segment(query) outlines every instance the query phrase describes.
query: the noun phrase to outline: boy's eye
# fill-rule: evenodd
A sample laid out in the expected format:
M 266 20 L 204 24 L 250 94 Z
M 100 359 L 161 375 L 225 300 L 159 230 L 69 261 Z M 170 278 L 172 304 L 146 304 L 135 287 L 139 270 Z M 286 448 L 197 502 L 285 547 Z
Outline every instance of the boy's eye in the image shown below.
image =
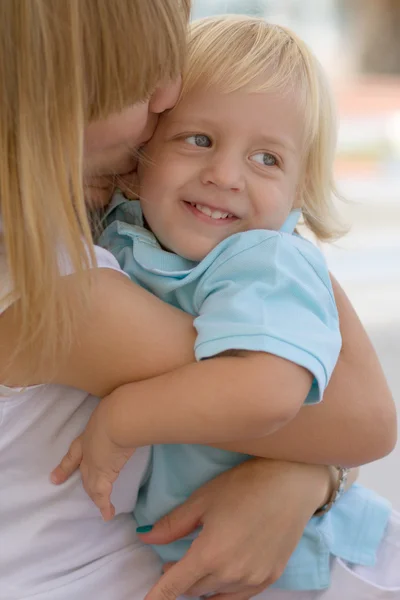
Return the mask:
M 210 147 L 212 143 L 210 139 L 207 135 L 201 134 L 195 134 L 185 138 L 185 141 L 190 144 L 193 145 L 200 147 Z
M 262 165 L 267 166 L 275 166 L 279 163 L 278 162 L 276 158 L 273 154 L 265 152 L 260 152 L 255 154 L 250 158 L 256 162 Z

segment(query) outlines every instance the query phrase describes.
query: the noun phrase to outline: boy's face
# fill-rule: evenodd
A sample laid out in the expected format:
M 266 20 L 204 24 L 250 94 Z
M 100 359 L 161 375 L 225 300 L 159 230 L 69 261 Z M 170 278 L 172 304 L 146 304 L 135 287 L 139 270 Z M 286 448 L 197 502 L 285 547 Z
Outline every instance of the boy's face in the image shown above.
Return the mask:
M 140 196 L 144 215 L 151 229 L 163 246 L 178 254 L 195 261 L 200 260 L 224 239 L 235 233 L 255 229 L 279 230 L 292 209 L 299 206 L 298 193 L 302 178 L 303 132 L 302 121 L 294 94 L 281 94 L 274 92 L 250 93 L 242 91 L 224 95 L 213 88 L 205 90 L 198 89 L 188 94 L 170 113 L 163 116 L 157 129 L 145 152 L 147 158 L 140 167 Z

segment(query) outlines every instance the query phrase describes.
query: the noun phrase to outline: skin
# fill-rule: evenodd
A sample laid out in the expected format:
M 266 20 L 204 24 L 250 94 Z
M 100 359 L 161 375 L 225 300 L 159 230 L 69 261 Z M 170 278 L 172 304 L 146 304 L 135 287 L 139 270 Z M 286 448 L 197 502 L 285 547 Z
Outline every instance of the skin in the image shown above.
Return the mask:
M 315 499 L 304 495 L 304 485 L 308 484 L 314 489 L 319 478 L 322 484 L 325 474 L 317 467 L 302 465 L 284 462 L 252 459 L 250 472 L 244 463 L 214 479 L 194 493 L 189 500 L 161 519 L 150 532 L 140 537 L 145 541 L 155 544 L 171 542 L 192 532 L 200 524 L 204 525 L 202 531 L 182 560 L 165 566 L 166 573 L 149 593 L 146 600 L 155 600 L 175 597 L 180 594 L 197 596 L 218 590 L 217 600 L 246 600 L 250 596 L 261 592 L 280 577 L 293 550 L 293 539 L 299 541 L 309 519 L 314 513 Z M 276 483 L 273 496 L 267 504 L 262 496 L 265 490 L 254 485 L 254 480 Z M 288 493 L 293 495 L 301 506 L 301 511 L 294 511 L 288 500 Z M 243 521 L 247 524 L 245 537 L 238 527 L 232 527 L 232 517 L 235 523 Z M 263 508 L 256 518 L 248 510 L 253 501 L 253 511 L 259 502 Z M 350 473 L 347 487 L 353 484 L 357 475 L 357 468 Z M 240 485 L 244 493 L 238 502 L 237 490 Z M 332 468 L 332 481 L 336 481 L 337 475 Z M 247 546 L 251 546 L 253 553 L 247 553 Z
M 228 108 L 218 91 L 209 90 L 205 93 L 190 94 L 172 111 L 162 117 L 155 134 L 145 149 L 148 161 L 144 161 L 141 170 L 140 192 L 143 211 L 150 227 L 165 247 L 192 260 L 201 260 L 219 241 L 236 232 L 257 228 L 279 229 L 292 208 L 299 207 L 297 194 L 302 175 L 301 154 L 303 133 L 296 111 L 289 98 L 280 99 L 270 94 L 231 95 Z M 164 595 L 166 590 L 171 597 L 182 593 L 201 595 L 217 589 L 221 580 L 233 582 L 218 590 L 223 593 L 239 594 L 241 598 L 260 592 L 279 577 L 290 555 L 290 546 L 283 537 L 282 549 L 274 543 L 270 547 L 276 554 L 265 561 L 266 546 L 262 536 L 259 555 L 264 558 L 258 567 L 253 558 L 251 563 L 252 583 L 247 589 L 240 584 L 241 574 L 235 566 L 234 573 L 226 572 L 226 563 L 221 564 L 217 575 L 215 566 L 228 549 L 221 550 L 219 537 L 215 541 L 217 549 L 213 557 L 208 550 L 209 563 L 200 564 L 196 544 L 182 562 L 167 569 L 166 574 L 148 596 L 155 599 Z M 193 498 L 164 519 L 143 539 L 151 543 L 165 543 L 190 533 L 202 520 L 202 488 Z M 184 205 L 188 200 L 234 216 L 225 223 L 215 222 L 206 215 Z M 307 520 L 302 523 L 296 518 L 291 528 L 300 537 Z M 259 131 L 260 113 L 264 116 L 263 123 L 268 136 Z M 280 522 L 279 529 L 287 531 L 288 514 Z M 221 477 L 209 486 L 225 485 Z M 285 471 L 286 463 L 281 463 L 277 469 Z M 216 526 L 202 534 L 217 531 Z M 253 545 L 256 539 L 255 531 L 251 536 Z M 354 469 L 350 483 L 357 477 Z M 205 540 L 200 537 L 196 543 L 200 545 Z M 220 525 L 220 514 L 217 510 L 217 521 Z M 266 564 L 272 565 L 269 570 L 264 569 Z M 236 506 L 236 488 L 234 498 Z
M 222 240 L 236 233 L 259 229 L 279 230 L 293 208 L 298 208 L 302 181 L 304 147 L 303 114 L 298 110 L 295 95 L 272 92 L 249 93 L 246 89 L 225 95 L 218 87 L 192 89 L 172 111 L 162 117 L 153 137 L 148 144 L 139 174 L 139 190 L 143 212 L 149 227 L 166 248 L 196 262 L 201 260 Z M 265 353 L 241 352 L 240 356 L 219 358 L 190 365 L 163 376 L 120 388 L 98 406 L 76 445 L 82 445 L 81 453 L 73 447 L 78 460 L 85 489 L 107 521 L 113 517 L 114 509 L 110 500 L 112 486 L 119 472 L 136 447 L 156 443 L 205 443 L 264 437 L 291 420 L 301 407 L 312 382 L 312 375 L 291 362 Z
M 182 80 L 178 79 L 165 85 L 159 86 L 147 101 L 128 107 L 119 113 L 110 115 L 107 119 L 89 124 L 86 129 L 84 140 L 84 184 L 86 201 L 92 208 L 99 208 L 107 204 L 116 184 L 124 183 L 126 187 L 134 183 L 138 161 L 137 150 L 145 144 L 151 137 L 156 127 L 160 114 L 174 106 L 179 96 Z
M 268 92 L 250 93 L 244 90 L 225 95 L 217 88 L 196 89 L 186 95 L 174 110 L 163 116 L 153 138 L 146 147 L 140 170 L 140 193 L 142 209 L 147 222 L 159 241 L 168 249 L 191 260 L 201 260 L 222 240 L 236 233 L 256 229 L 279 230 L 292 209 L 300 206 L 298 192 L 302 182 L 303 129 L 301 116 L 293 95 L 285 95 Z M 213 218 L 197 209 L 195 205 L 206 207 L 216 215 L 225 218 Z
M 89 298 L 90 314 L 85 314 L 85 327 L 79 330 L 68 354 L 59 360 L 57 373 L 43 365 L 41 371 L 27 377 L 28 368 L 37 348 L 27 347 L 16 364 L 8 362 L 18 338 L 19 326 L 12 307 L 0 317 L 0 372 L 2 382 L 17 386 L 52 381 L 86 390 L 100 396 L 127 382 L 156 375 L 193 361 L 194 335 L 191 318 L 133 285 L 121 275 L 104 268 L 90 274 L 93 284 Z M 214 575 L 217 579 L 207 591 L 224 590 L 228 584 L 229 570 L 237 571 L 233 544 L 227 545 L 235 531 L 235 547 L 241 548 L 241 559 L 248 561 L 249 567 L 241 569 L 241 581 L 236 588 L 242 600 L 254 594 L 254 552 L 261 554 L 248 536 L 248 531 L 268 531 L 268 539 L 281 539 L 281 529 L 271 530 L 271 524 L 277 523 L 283 505 L 277 492 L 283 494 L 288 516 L 295 514 L 300 522 L 304 522 L 330 495 L 331 482 L 329 469 L 279 461 L 279 478 L 272 477 L 268 464 L 276 462 L 255 459 L 242 466 L 241 473 L 248 473 L 241 484 L 235 469 L 225 473 L 220 488 L 208 487 L 199 489 L 200 507 L 194 511 L 194 518 L 211 523 L 202 537 L 202 546 L 193 551 L 190 564 L 179 562 L 166 580 L 162 578 L 151 600 L 176 597 L 185 584 L 187 589 L 205 576 Z M 396 437 L 393 401 L 375 353 L 345 294 L 337 283 L 333 282 L 336 300 L 339 308 L 344 343 L 337 367 L 326 393 L 325 400 L 312 414 L 305 407 L 291 424 L 273 435 L 274 439 L 258 440 L 253 454 L 307 462 L 357 464 L 383 456 L 393 448 Z M 108 120 L 88 126 L 87 140 L 96 135 L 98 140 L 95 157 L 87 141 L 85 160 L 85 180 L 88 205 L 107 205 L 117 177 L 125 173 L 131 159 L 133 145 L 113 136 L 116 129 L 100 135 Z M 235 499 L 240 485 L 242 516 L 236 514 L 234 529 L 225 506 L 218 509 L 220 499 L 230 490 Z M 156 530 L 157 542 L 169 542 L 172 536 L 179 537 L 178 517 L 172 524 L 172 520 L 165 519 Z M 138 119 L 138 125 L 132 128 L 130 135 L 140 137 L 152 115 L 143 113 L 140 107 L 132 107 Z M 271 556 L 266 575 L 270 583 L 281 568 L 281 557 Z M 215 555 L 225 559 L 225 566 L 209 564 L 206 548 L 212 548 Z M 298 533 L 293 531 L 293 536 L 286 540 L 285 553 L 292 550 L 298 542 Z M 65 278 L 65 293 L 74 293 L 75 276 Z M 135 361 L 131 361 L 131 348 L 139 343 L 141 350 Z M 260 517 L 268 513 L 270 526 L 259 528 Z M 127 123 L 125 113 L 115 116 L 122 130 Z M 241 442 L 242 451 L 252 453 L 252 443 Z M 109 153 L 116 145 L 115 156 L 111 166 Z M 187 566 L 193 566 L 188 583 Z M 310 444 L 310 433 L 319 442 Z M 194 506 L 190 503 L 187 510 L 191 512 Z M 224 515 L 224 528 L 219 526 Z M 140 319 L 132 318 L 139 313 Z

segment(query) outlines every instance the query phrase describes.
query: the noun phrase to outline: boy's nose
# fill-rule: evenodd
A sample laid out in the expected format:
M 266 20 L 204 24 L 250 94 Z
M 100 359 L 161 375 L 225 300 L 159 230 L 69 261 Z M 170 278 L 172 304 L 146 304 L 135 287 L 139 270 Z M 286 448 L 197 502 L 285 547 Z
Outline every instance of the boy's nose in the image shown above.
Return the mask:
M 240 192 L 244 190 L 245 184 L 243 173 L 239 162 L 230 157 L 223 158 L 211 157 L 210 162 L 203 171 L 202 176 L 202 183 L 206 185 L 214 185 L 220 189 L 225 191 Z

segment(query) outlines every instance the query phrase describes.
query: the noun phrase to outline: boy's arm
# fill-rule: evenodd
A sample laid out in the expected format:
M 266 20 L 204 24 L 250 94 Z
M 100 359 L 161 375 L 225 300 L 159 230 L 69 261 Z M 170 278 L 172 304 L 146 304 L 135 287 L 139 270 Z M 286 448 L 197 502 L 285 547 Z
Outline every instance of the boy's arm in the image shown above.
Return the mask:
M 40 370 L 31 373 L 30 365 L 35 362 L 37 348 L 28 346 L 21 351 L 17 360 L 10 362 L 16 351 L 20 333 L 20 327 L 11 306 L 0 318 L 0 374 L 2 382 L 17 386 L 24 386 L 50 381 L 82 389 L 100 397 L 128 382 L 156 376 L 194 361 L 193 347 L 196 336 L 191 316 L 163 302 L 131 282 L 122 275 L 109 269 L 96 269 L 88 275 L 92 280 L 88 304 L 90 311 L 84 313 L 82 325 L 67 351 L 56 357 L 52 365 L 41 364 Z M 237 442 L 229 447 L 246 453 L 287 460 L 326 464 L 359 465 L 383 457 L 392 450 L 396 442 L 396 415 L 393 400 L 376 354 L 349 300 L 337 282 L 332 281 L 339 314 L 343 345 L 337 366 L 326 390 L 323 404 L 312 407 L 303 407 L 290 423 L 274 434 L 263 439 Z M 73 295 L 80 280 L 74 275 L 64 278 L 65 293 Z
M 265 436 L 293 418 L 306 398 L 312 382 L 312 375 L 306 369 L 284 359 L 264 353 L 252 352 L 238 357 L 219 357 L 186 366 L 155 378 L 122 386 L 102 401 L 103 419 L 107 421 L 110 438 L 118 446 L 127 447 L 166 443 L 201 443 L 220 442 Z
M 305 401 L 314 402 L 321 398 L 337 359 L 341 343 L 337 312 L 329 279 L 323 259 L 317 249 L 271 232 L 250 232 L 235 238 L 221 251 L 198 284 L 194 297 L 197 315 L 195 322 L 198 335 L 195 346 L 196 356 L 199 362 L 149 380 L 126 385 L 112 393 L 106 400 L 110 437 L 117 446 L 128 447 L 165 443 L 205 443 L 264 437 L 293 418 Z M 218 356 L 233 350 L 245 351 L 244 356 Z
M 394 401 L 375 351 L 356 313 L 344 291 L 335 279 L 331 277 L 340 319 L 342 346 L 338 362 L 324 395 L 324 402 L 311 407 L 303 406 L 295 418 L 278 431 L 263 439 L 234 442 L 224 445 L 223 448 L 274 459 L 320 464 L 336 464 L 346 466 L 354 466 L 380 459 L 391 452 L 396 444 L 397 434 L 397 421 Z

